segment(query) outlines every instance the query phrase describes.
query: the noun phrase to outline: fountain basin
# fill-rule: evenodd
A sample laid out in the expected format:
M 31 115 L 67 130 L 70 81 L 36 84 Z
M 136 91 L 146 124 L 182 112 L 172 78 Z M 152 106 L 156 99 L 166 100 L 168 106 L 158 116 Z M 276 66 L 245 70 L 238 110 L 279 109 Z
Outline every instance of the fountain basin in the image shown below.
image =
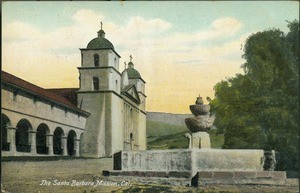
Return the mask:
M 205 114 L 209 113 L 210 109 L 210 105 L 206 105 L 202 104 L 200 105 L 191 105 L 189 106 L 190 110 L 193 114 L 195 116 L 201 115 L 205 115 Z
M 207 114 L 205 115 L 199 115 L 195 117 L 186 118 L 185 121 L 185 123 L 188 128 L 191 132 L 197 132 L 201 131 L 208 132 L 213 125 L 213 124 L 215 117 L 216 116 L 210 116 Z

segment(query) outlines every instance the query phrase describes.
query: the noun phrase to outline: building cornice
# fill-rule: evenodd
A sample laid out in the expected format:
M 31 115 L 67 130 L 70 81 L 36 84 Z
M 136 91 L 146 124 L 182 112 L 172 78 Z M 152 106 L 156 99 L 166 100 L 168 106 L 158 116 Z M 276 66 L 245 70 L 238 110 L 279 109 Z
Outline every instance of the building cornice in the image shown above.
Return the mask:
M 121 76 L 123 75 L 114 67 L 110 66 L 101 66 L 103 67 L 100 66 L 98 67 L 77 67 L 78 70 L 93 69 L 93 70 L 96 69 L 112 69 L 116 72 Z
M 146 111 L 140 109 L 140 113 L 141 112 L 146 115 L 147 115 Z
M 50 103 L 55 105 L 73 112 L 78 113 L 81 115 L 85 115 L 83 116 L 86 117 L 90 116 L 90 113 L 80 109 L 66 105 L 62 103 L 44 96 L 31 91 L 17 85 L 9 83 L 10 82 L 2 81 L 2 85 L 4 86 L 4 85 L 10 88 L 11 89 L 21 91 L 28 94 L 33 96 L 37 99 L 40 99 L 41 102 L 44 102 L 41 100 L 43 100 Z M 2 89 L 5 89 L 3 86 Z M 8 90 L 7 88 L 6 90 Z
M 139 94 L 142 94 L 146 99 L 147 96 L 142 92 L 138 91 Z
M 138 104 L 134 102 L 136 101 L 134 101 L 130 102 L 130 101 L 126 99 L 127 98 L 130 99 L 132 99 L 127 96 L 128 95 L 123 95 L 123 96 L 116 92 L 117 91 L 111 90 L 100 90 L 96 91 L 75 91 L 78 93 L 88 93 L 92 94 L 103 93 L 111 93 L 117 96 L 121 99 L 130 104 L 135 108 L 137 109 L 135 110 L 141 110 L 141 109 L 137 107 L 138 105 Z M 125 96 L 127 97 L 125 99 Z M 135 103 L 133 104 L 132 102 L 133 102 Z M 137 106 L 135 106 L 136 104 Z
M 93 49 L 80 48 L 79 50 L 83 51 L 96 50 L 112 50 L 120 59 L 121 57 L 114 49 L 108 48 Z
M 75 128 L 81 130 L 85 130 L 85 129 L 71 125 L 55 121 L 51 120 L 52 119 L 48 119 L 41 117 L 32 115 L 17 111 L 2 107 L 1 109 L 12 112 L 19 114 L 25 115 L 31 117 L 36 118 L 47 121 L 52 122 L 57 124 L 66 126 Z
M 147 83 L 141 78 L 127 78 L 130 79 L 140 79 L 140 80 L 144 82 L 142 83 Z

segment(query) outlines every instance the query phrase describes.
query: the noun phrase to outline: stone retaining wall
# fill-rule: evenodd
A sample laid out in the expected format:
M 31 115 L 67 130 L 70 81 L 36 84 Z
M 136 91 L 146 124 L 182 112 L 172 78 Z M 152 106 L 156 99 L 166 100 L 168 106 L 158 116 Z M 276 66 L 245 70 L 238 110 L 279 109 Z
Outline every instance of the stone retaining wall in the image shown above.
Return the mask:
M 114 170 L 131 171 L 178 171 L 182 172 L 189 171 L 193 177 L 198 171 L 263 171 L 264 157 L 264 150 L 241 150 L 197 149 L 178 149 L 174 150 L 159 150 L 137 151 L 122 151 L 115 156 L 114 157 Z

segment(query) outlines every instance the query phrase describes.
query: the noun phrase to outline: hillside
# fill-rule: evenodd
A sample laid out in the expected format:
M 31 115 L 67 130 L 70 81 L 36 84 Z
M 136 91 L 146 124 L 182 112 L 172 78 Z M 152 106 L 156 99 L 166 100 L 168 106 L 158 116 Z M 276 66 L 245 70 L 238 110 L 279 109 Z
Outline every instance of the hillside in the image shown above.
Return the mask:
M 181 126 L 173 125 L 165 123 L 152 121 L 147 120 L 146 124 L 147 130 L 147 134 L 148 142 L 152 141 L 158 138 L 158 137 L 167 136 L 178 133 L 184 132 L 188 132 L 188 130 L 185 126 Z
M 161 113 L 147 112 L 147 135 L 148 149 L 184 149 L 188 148 L 188 138 L 184 137 L 188 130 L 184 123 L 184 119 L 193 115 L 174 114 L 168 113 Z M 216 129 L 210 131 L 211 143 L 212 148 L 220 149 L 224 141 L 223 135 L 216 135 Z
M 186 132 L 180 132 L 178 133 L 160 137 L 155 140 L 148 143 L 148 149 L 187 149 L 188 147 L 188 138 L 187 138 L 184 136 Z M 211 148 L 217 149 L 221 149 L 222 146 L 224 142 L 224 136 L 222 135 L 216 135 L 216 130 L 212 130 L 208 133 L 210 133 L 211 141 Z
M 152 121 L 166 123 L 171 125 L 184 126 L 185 126 L 184 120 L 189 117 L 193 117 L 193 115 L 191 114 L 174 114 L 170 113 L 152 112 L 147 112 L 147 120 Z

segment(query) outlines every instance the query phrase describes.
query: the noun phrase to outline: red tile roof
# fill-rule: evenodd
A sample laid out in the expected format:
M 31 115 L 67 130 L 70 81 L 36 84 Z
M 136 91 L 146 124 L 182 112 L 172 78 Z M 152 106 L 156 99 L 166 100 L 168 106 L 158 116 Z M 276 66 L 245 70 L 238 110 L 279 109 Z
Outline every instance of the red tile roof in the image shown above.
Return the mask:
M 70 102 L 75 105 L 77 105 L 77 95 L 76 91 L 80 90 L 77 88 L 52 88 L 50 89 L 46 89 L 46 90 L 54 93 L 65 98 Z
M 3 71 L 1 71 L 1 78 L 2 82 L 6 82 L 31 92 L 33 93 L 41 96 L 44 97 L 49 100 L 49 99 L 53 101 L 68 107 L 75 111 L 80 112 L 84 114 L 89 114 L 89 113 L 80 109 L 75 105 L 71 102 L 69 101 L 65 98 L 56 94 L 53 92 L 49 91 L 46 89 L 40 87 L 21 79 L 13 75 Z

